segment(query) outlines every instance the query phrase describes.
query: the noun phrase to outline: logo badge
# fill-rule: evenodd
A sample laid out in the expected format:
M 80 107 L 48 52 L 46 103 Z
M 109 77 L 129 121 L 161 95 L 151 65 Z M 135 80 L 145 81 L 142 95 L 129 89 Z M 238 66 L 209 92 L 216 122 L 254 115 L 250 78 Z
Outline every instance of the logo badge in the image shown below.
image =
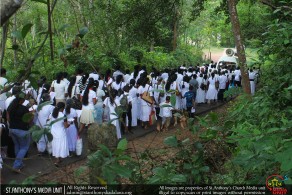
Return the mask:
M 285 184 L 284 181 L 289 179 L 288 178 L 286 175 L 284 177 L 280 175 L 272 175 L 268 177 L 267 176 L 266 183 L 266 187 L 271 191 L 273 195 L 276 194 L 287 194 L 288 192 L 289 191 L 285 188 Z

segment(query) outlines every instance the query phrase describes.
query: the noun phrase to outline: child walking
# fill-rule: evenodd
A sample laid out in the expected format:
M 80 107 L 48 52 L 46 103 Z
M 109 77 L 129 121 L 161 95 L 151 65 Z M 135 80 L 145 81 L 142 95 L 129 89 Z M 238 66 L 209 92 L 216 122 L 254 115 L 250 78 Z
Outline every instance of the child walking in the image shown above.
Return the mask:
M 189 87 L 189 91 L 185 93 L 186 94 L 182 97 L 185 98 L 186 98 L 186 106 L 188 113 L 189 117 L 193 118 L 195 116 L 193 116 L 194 114 L 192 110 L 194 110 L 195 100 L 195 94 L 193 92 L 193 87 L 191 84 Z
M 170 96 L 166 96 L 166 98 L 165 102 L 161 103 L 160 106 L 160 114 L 159 114 L 162 119 L 162 123 L 161 130 L 163 131 L 167 131 L 170 124 L 170 121 L 172 116 L 172 112 L 173 108 L 170 101 Z

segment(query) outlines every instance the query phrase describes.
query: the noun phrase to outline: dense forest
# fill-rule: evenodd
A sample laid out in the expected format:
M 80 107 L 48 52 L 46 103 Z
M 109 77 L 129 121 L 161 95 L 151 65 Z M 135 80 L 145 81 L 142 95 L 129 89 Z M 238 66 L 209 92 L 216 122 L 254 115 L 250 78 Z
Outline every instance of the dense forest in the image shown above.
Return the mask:
M 208 183 L 219 184 L 264 184 L 267 177 L 272 174 L 287 175 L 289 179 L 285 184 L 292 184 L 292 130 L 292 76 L 292 9 L 290 0 L 240 0 L 236 1 L 209 0 L 93 0 L 26 0 L 21 6 L 5 23 L 1 23 L 1 66 L 7 69 L 7 76 L 9 81 L 29 79 L 34 87 L 42 74 L 52 81 L 58 71 L 66 71 L 72 75 L 78 66 L 88 71 L 96 70 L 103 72 L 120 64 L 123 70 L 127 68 L 132 71 L 136 64 L 146 65 L 149 70 L 154 66 L 159 69 L 178 66 L 184 64 L 188 66 L 211 62 L 203 56 L 203 49 L 215 47 L 226 47 L 233 48 L 237 45 L 228 4 L 235 1 L 240 26 L 241 40 L 244 47 L 257 54 L 255 58 L 250 58 L 247 63 L 248 67 L 257 66 L 260 70 L 260 88 L 253 97 L 243 91 L 222 121 L 218 121 L 218 116 L 214 113 L 204 118 L 196 118 L 201 127 L 207 128 L 200 142 L 190 144 L 195 148 L 185 147 L 182 142 L 171 136 L 165 143 L 178 149 L 177 159 L 155 168 L 155 174 L 144 180 L 139 177 L 138 165 L 124 156 L 125 143 L 120 144 L 118 155 L 113 161 L 104 157 L 109 151 L 104 148 L 88 160 L 100 160 L 95 164 L 89 161 L 89 166 L 108 165 L 100 175 L 103 182 L 116 183 L 122 177 L 128 178 L 133 183 L 195 183 L 204 184 Z M 207 164 L 204 150 L 208 150 L 207 145 L 211 140 L 217 143 L 219 147 L 231 156 L 220 164 L 224 168 L 224 172 L 216 172 L 215 168 Z M 119 156 L 126 162 L 127 168 L 118 163 Z M 190 127 L 195 134 L 198 128 L 191 125 L 193 121 L 189 121 Z M 197 158 L 191 158 L 195 150 Z

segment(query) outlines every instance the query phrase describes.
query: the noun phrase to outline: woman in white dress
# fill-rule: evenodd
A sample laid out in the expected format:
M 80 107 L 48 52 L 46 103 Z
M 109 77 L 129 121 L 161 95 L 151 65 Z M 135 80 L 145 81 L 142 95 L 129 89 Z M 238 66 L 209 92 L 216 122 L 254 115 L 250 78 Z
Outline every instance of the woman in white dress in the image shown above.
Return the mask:
M 76 148 L 77 136 L 78 136 L 77 131 L 78 127 L 77 118 L 77 114 L 76 110 L 72 108 L 73 102 L 73 100 L 71 99 L 67 99 L 66 102 L 66 107 L 64 111 L 63 112 L 64 114 L 67 118 L 68 123 L 72 124 L 67 128 L 66 127 L 66 132 L 68 143 L 68 145 L 70 156 L 72 156 L 72 153 L 75 152 Z
M 203 78 L 203 74 L 199 74 L 201 75 L 197 78 L 198 86 L 196 98 L 196 102 L 200 104 L 201 103 L 205 103 L 205 95 L 206 97 L 205 86 L 207 85 L 207 81 Z
M 138 110 L 138 105 L 137 88 L 135 86 L 135 79 L 131 79 L 130 82 L 130 87 L 131 89 L 129 91 L 129 96 L 131 96 L 132 100 L 132 127 L 133 127 L 137 126 L 138 114 L 137 116 Z
M 119 98 L 117 98 L 117 91 L 115 90 L 111 90 L 111 95 L 105 99 L 103 103 L 103 107 L 107 107 L 106 106 L 109 108 L 110 116 L 110 120 L 114 120 L 110 123 L 116 127 L 117 138 L 120 139 L 121 139 L 121 132 L 120 123 L 117 114 L 115 110 L 116 107 L 120 105 Z
M 181 95 L 183 98 L 186 92 L 187 92 L 189 88 L 189 84 L 188 81 L 189 83 L 189 78 L 188 76 L 184 76 L 183 81 L 180 82 L 179 85 Z M 180 101 L 182 101 L 181 109 L 186 110 L 186 98 L 184 98 Z
M 174 105 L 171 105 L 176 109 L 180 109 L 181 107 L 181 98 L 178 98 L 179 95 L 180 97 L 180 91 L 178 87 L 176 82 L 177 76 L 176 74 L 171 74 L 173 75 L 170 75 L 166 83 L 165 88 L 165 92 L 166 92 L 163 99 L 168 96 L 172 97 L 174 96 L 176 97 L 176 101 Z M 174 122 L 175 120 L 174 126 L 178 125 L 177 124 L 177 117 L 174 117 Z
M 147 129 L 147 123 L 149 120 L 149 116 L 151 112 L 152 108 L 153 105 L 152 105 L 149 103 L 142 99 L 141 100 L 141 118 L 140 118 L 142 122 L 141 126 Z M 142 98 L 143 93 L 148 91 L 149 95 L 153 98 L 152 88 L 149 84 L 149 78 L 145 77 L 143 77 L 142 84 L 138 89 L 138 93 Z M 153 100 L 154 102 L 154 99 Z
M 53 110 L 55 107 L 54 106 L 50 104 L 51 105 L 46 105 L 41 108 L 41 109 L 37 114 L 37 116 L 36 125 L 42 128 L 44 128 L 48 121 L 49 117 L 53 111 Z M 37 147 L 39 154 L 40 155 L 41 155 L 45 152 L 47 145 L 48 141 L 47 136 L 43 135 L 37 143 Z M 48 93 L 44 93 L 40 99 L 40 104 L 50 101 L 50 96 Z M 44 92 L 44 91 L 45 90 L 41 91 Z
M 214 103 L 217 99 L 217 96 L 218 92 L 215 86 L 215 82 L 217 81 L 215 77 L 215 74 L 213 73 L 211 73 L 211 77 L 208 80 L 208 90 L 206 94 L 206 99 L 208 100 L 208 104 L 210 104 L 210 101 L 213 100 L 214 100 Z
M 51 130 L 51 134 L 53 135 L 52 146 L 52 154 L 56 159 L 54 165 L 58 166 L 61 161 L 61 158 L 65 158 L 70 155 L 69 154 L 68 142 L 66 132 L 66 128 L 68 128 L 70 124 L 67 121 L 64 114 L 63 113 L 65 107 L 65 103 L 61 102 L 59 102 L 54 109 L 51 115 L 50 120 L 53 121 L 57 121 L 52 125 Z
M 94 106 L 96 103 L 96 92 L 93 90 L 94 86 L 94 82 L 93 78 L 90 78 L 88 82 L 88 84 L 86 88 L 82 93 L 81 97 L 82 107 L 82 112 L 80 118 L 80 123 L 79 134 L 81 134 L 86 124 L 87 128 L 88 126 L 89 128 L 90 124 L 94 123 Z

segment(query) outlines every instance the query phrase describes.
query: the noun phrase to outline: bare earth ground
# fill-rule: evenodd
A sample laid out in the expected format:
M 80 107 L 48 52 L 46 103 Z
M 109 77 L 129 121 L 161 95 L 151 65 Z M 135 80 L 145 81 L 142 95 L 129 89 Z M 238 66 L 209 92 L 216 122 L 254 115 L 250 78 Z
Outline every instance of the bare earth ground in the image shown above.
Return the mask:
M 169 131 L 157 133 L 158 132 L 153 132 L 143 137 L 137 138 L 132 141 L 128 141 L 128 148 L 127 153 L 135 159 L 138 154 L 146 151 L 145 150 L 152 151 L 151 154 L 154 159 L 155 164 L 158 165 L 171 156 L 173 149 L 168 147 L 163 143 L 165 138 L 176 134 L 177 140 L 183 140 L 189 138 L 190 142 L 199 141 L 199 134 L 205 130 L 201 129 L 198 133 L 194 134 L 190 131 L 186 129 L 182 129 L 179 127 L 172 127 Z M 81 176 L 77 177 L 74 172 L 78 167 L 86 165 L 86 159 L 59 168 L 59 170 L 50 173 L 37 178 L 37 183 L 50 183 L 75 184 L 88 184 L 88 170 L 85 171 Z M 212 110 L 217 113 L 221 116 L 219 120 L 223 119 L 226 113 L 228 105 L 230 104 L 226 104 L 222 107 Z M 209 155 L 213 156 L 214 154 L 218 155 L 218 145 L 214 143 L 210 142 L 209 148 Z M 152 162 L 143 162 L 143 173 L 148 171 L 144 169 L 147 169 L 153 166 L 153 161 Z M 222 154 L 219 158 L 227 158 L 227 154 Z M 149 163 L 152 163 L 150 167 Z
M 226 48 L 222 48 L 222 50 L 218 49 L 217 49 L 213 51 L 211 49 L 211 60 L 215 62 L 218 62 L 219 58 L 223 55 Z M 210 55 L 209 51 L 208 49 L 204 49 L 203 52 L 203 59 L 205 59 L 205 57 L 208 59 Z

